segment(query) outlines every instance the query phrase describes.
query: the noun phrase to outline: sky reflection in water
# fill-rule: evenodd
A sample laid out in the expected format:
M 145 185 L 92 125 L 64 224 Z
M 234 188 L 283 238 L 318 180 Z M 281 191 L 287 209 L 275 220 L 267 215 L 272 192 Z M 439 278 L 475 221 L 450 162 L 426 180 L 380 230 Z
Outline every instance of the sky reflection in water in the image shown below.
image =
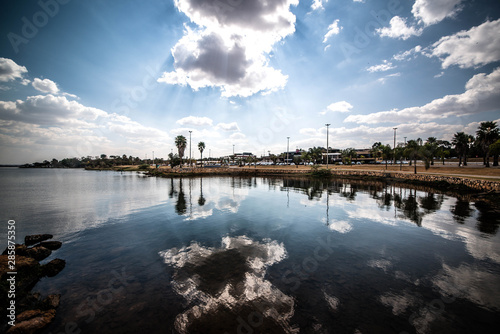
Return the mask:
M 353 310 L 343 310 L 344 304 L 353 307 L 349 294 L 356 294 L 356 285 L 366 285 L 373 290 L 367 300 L 358 299 L 353 303 L 380 304 L 397 317 L 402 330 L 412 330 L 422 334 L 439 330 L 468 332 L 459 320 L 462 313 L 470 315 L 468 308 L 474 308 L 472 315 L 496 314 L 500 309 L 499 267 L 500 259 L 500 244 L 497 233 L 499 218 L 483 203 L 470 203 L 465 197 L 457 198 L 430 192 L 350 181 L 312 182 L 306 180 L 246 179 L 231 179 L 228 189 L 219 186 L 209 191 L 203 188 L 203 180 L 178 180 L 176 212 L 187 221 L 204 219 L 226 209 L 236 215 L 244 200 L 252 201 L 254 219 L 262 219 L 268 202 L 278 192 L 286 196 L 286 211 L 283 197 L 278 230 L 306 225 L 316 232 L 321 224 L 333 233 L 332 255 L 326 259 L 314 256 L 314 250 L 287 261 L 276 261 L 290 268 L 281 270 L 277 285 L 284 289 L 278 290 L 260 274 L 261 286 L 270 286 L 266 294 L 249 296 L 237 289 L 237 285 L 248 286 L 251 274 L 249 268 L 239 281 L 224 280 L 218 292 L 208 297 L 200 289 L 203 280 L 196 271 L 183 270 L 186 263 L 209 271 L 226 270 L 219 265 L 207 266 L 203 259 L 229 251 L 226 238 L 218 249 L 206 249 L 196 243 L 178 250 L 174 248 L 160 252 L 166 264 L 178 268 L 172 282 L 178 291 L 193 307 L 177 317 L 176 324 L 180 332 L 188 332 L 189 324 L 211 316 L 218 319 L 221 308 L 238 309 L 245 305 L 261 316 L 267 314 L 252 305 L 254 298 L 272 298 L 264 296 L 275 295 L 292 309 L 282 314 L 282 319 L 271 318 L 283 332 L 289 333 L 308 328 L 320 332 L 342 327 L 332 323 L 332 319 L 342 318 L 341 314 Z M 300 291 L 307 285 L 307 292 L 322 300 L 312 304 L 328 310 L 325 318 L 330 318 L 323 324 L 319 315 L 305 320 L 297 306 L 303 302 Z M 345 263 L 341 264 L 333 259 L 337 252 L 343 256 L 351 252 L 358 253 L 348 265 L 356 269 L 350 277 L 355 284 L 346 284 Z M 376 328 L 379 321 L 370 321 L 369 316 L 355 330 L 370 332 Z M 260 248 L 265 245 L 246 236 L 235 237 Z M 251 259 L 241 254 L 239 248 L 235 247 L 239 260 L 250 266 Z M 190 194 L 187 200 L 183 188 L 186 182 L 190 183 Z M 282 254 L 288 254 L 296 245 L 286 248 L 281 242 Z M 239 322 L 238 329 L 249 328 L 250 324 Z M 262 329 L 262 319 L 258 318 L 256 328 Z M 378 277 L 376 283 L 371 285 L 373 272 Z M 461 246 L 465 245 L 465 252 L 455 253 Z M 414 249 L 418 255 L 405 256 Z M 311 237 L 320 239 L 323 231 Z M 277 244 L 277 240 L 266 241 Z M 370 233 L 380 234 L 377 238 Z M 350 313 L 346 318 L 353 320 Z
M 20 239 L 27 233 L 53 233 L 66 242 L 55 255 L 68 261 L 65 270 L 49 280 L 42 280 L 35 289 L 43 294 L 62 293 L 58 316 L 46 333 L 64 332 L 67 323 L 75 323 L 82 332 L 114 333 L 118 332 L 243 333 L 254 332 L 299 333 L 456 333 L 491 332 L 497 329 L 500 310 L 500 265 L 499 214 L 484 203 L 468 201 L 467 196 L 456 197 L 430 192 L 426 189 L 402 188 L 380 184 L 339 180 L 322 182 L 299 179 L 260 178 L 214 178 L 170 179 L 146 178 L 130 173 L 70 171 L 38 171 L 18 172 L 8 171 L 9 178 L 0 180 L 11 196 L 2 203 L 2 213 L 5 217 L 14 211 Z M 98 303 L 117 273 L 124 273 L 128 279 L 122 286 L 115 284 L 117 290 L 109 301 Z

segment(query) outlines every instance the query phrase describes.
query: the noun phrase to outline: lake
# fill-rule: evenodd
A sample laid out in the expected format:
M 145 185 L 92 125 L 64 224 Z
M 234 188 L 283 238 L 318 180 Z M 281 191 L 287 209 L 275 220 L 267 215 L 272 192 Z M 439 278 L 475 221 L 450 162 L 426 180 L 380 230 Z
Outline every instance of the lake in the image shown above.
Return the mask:
M 30 169 L 0 168 L 0 186 L 2 190 L 0 240 L 2 250 L 6 247 L 7 220 L 15 219 L 18 243 L 28 234 L 50 233 L 64 245 L 43 262 L 57 257 L 66 260 L 66 268 L 55 277 L 42 279 L 33 290 L 43 295 L 58 293 L 62 295 L 56 319 L 44 333 L 411 333 L 497 333 L 500 319 L 500 263 L 499 214 L 483 202 L 474 203 L 465 196 L 451 196 L 421 188 L 398 187 L 381 183 L 343 180 L 313 181 L 302 178 L 246 178 L 218 177 L 162 179 L 146 177 L 140 173 L 62 169 Z

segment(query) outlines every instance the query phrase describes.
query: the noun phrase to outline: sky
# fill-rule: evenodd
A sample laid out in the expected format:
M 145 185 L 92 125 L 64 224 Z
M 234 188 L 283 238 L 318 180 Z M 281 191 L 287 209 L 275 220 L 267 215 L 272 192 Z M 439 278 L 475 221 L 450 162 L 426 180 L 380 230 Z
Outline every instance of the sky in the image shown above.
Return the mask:
M 412 139 L 433 137 L 449 141 L 459 130 L 474 135 L 481 121 L 500 121 L 500 2 L 488 0 L 305 0 L 152 0 L 148 1 L 60 0 L 21 1 L 2 0 L 0 15 L 0 164 L 15 164 L 71 157 L 126 154 L 142 158 L 163 157 L 176 150 L 173 138 L 183 134 L 191 145 L 191 156 L 199 157 L 198 142 L 205 142 L 204 156 L 218 157 L 240 152 L 251 152 L 258 156 L 317 146 L 326 147 L 328 123 L 328 146 L 337 149 L 371 147 L 376 141 L 393 146 L 395 127 L 397 144 Z

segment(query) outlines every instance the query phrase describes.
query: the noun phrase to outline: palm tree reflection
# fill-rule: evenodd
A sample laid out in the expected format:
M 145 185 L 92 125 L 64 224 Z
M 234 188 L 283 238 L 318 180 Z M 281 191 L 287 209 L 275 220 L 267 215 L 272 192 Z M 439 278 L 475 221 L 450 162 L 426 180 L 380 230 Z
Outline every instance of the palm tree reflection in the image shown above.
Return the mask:
M 206 200 L 203 195 L 203 180 L 204 179 L 200 178 L 200 195 L 198 200 L 198 204 L 199 206 L 203 206 L 205 204 Z
M 182 183 L 182 178 L 180 178 L 179 181 L 179 187 L 178 198 L 175 207 L 175 211 L 180 215 L 181 215 L 185 214 L 187 209 L 187 205 Z

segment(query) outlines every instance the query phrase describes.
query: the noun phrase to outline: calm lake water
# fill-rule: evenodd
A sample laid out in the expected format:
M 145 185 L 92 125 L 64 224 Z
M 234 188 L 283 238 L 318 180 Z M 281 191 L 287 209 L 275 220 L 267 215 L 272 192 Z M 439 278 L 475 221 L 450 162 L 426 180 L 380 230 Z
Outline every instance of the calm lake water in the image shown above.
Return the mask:
M 43 294 L 60 293 L 62 297 L 55 322 L 43 333 L 459 333 L 497 333 L 500 322 L 500 262 L 499 215 L 483 203 L 469 202 L 466 197 L 453 197 L 420 189 L 400 188 L 383 184 L 336 180 L 328 182 L 277 178 L 196 178 L 170 179 L 148 178 L 136 173 L 0 168 L 1 212 L 1 249 L 6 246 L 7 219 L 15 219 L 18 243 L 28 234 L 50 233 L 65 244 L 45 261 L 58 257 L 66 260 L 66 268 L 55 277 L 42 279 L 33 290 Z

